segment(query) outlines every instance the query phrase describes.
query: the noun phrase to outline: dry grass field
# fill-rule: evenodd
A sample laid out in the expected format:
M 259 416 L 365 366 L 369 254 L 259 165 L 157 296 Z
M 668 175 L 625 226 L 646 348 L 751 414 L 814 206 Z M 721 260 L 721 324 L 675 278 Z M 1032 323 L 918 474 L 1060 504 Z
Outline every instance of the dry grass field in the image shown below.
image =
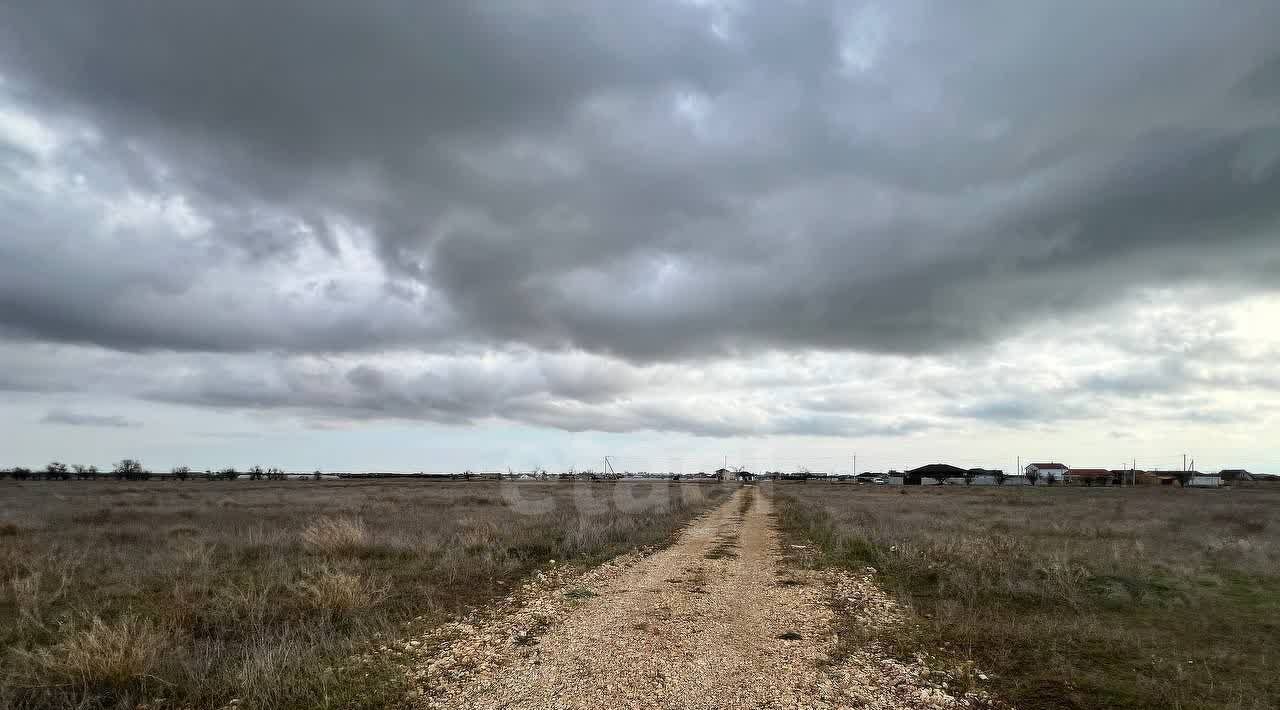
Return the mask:
M 812 483 L 774 486 L 780 524 L 793 539 L 817 543 L 813 564 L 876 569 L 879 582 L 910 607 L 912 626 L 876 635 L 844 628 L 841 638 L 855 646 L 872 640 L 901 655 L 927 651 L 962 669 L 975 665 L 991 678 L 985 683 L 1019 708 L 1115 708 L 1261 710 L 1280 706 L 1280 486 L 1265 484 L 1225 490 L 938 487 L 889 488 Z
M 234 699 L 251 708 L 380 707 L 397 696 L 401 674 L 346 660 L 385 634 L 403 634 L 407 623 L 425 626 L 503 593 L 513 580 L 548 562 L 593 563 L 635 546 L 664 544 L 688 518 L 723 500 L 733 487 L 649 482 L 590 484 L 386 481 L 0 482 L 0 674 L 0 708 L 217 707 Z

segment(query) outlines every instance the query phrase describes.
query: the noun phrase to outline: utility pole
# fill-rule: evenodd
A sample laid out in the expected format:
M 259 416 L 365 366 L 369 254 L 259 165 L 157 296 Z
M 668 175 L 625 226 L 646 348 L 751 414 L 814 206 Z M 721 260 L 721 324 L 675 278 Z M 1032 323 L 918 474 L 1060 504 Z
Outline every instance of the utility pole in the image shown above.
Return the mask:
M 1186 462 L 1187 454 L 1184 453 L 1182 456 L 1182 470 L 1186 472 Z
M 857 460 L 857 456 L 855 452 L 853 455 L 853 475 L 856 476 L 858 475 L 856 462 Z

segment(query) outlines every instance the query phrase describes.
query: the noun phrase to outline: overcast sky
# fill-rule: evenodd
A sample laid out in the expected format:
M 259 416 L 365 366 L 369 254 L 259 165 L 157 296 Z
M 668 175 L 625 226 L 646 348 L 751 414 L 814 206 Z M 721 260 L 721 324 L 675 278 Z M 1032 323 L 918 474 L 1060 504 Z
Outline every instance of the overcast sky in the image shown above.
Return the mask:
M 1280 2 L 1177 1 L 806 2 L 795 0 L 320 2 L 1 2 L 0 39 L 0 465 L 140 459 L 152 466 L 429 470 L 593 466 L 610 453 L 627 469 L 700 471 L 721 464 L 827 470 L 882 470 L 938 461 L 1013 469 L 1016 458 L 1062 460 L 1077 467 L 1177 467 L 1187 452 L 1203 467 L 1280 468 Z

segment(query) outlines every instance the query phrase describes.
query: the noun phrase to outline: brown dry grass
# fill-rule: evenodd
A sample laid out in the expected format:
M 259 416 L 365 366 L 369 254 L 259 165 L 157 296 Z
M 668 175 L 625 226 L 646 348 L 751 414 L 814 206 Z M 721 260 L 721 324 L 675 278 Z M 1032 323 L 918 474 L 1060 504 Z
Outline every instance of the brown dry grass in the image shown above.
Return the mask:
M 849 644 L 880 643 L 900 654 L 935 652 L 959 670 L 976 666 L 992 675 L 992 685 L 1019 708 L 1160 708 L 1232 710 L 1275 709 L 1280 688 L 1280 486 L 1219 490 L 927 487 L 902 489 L 812 483 L 778 488 L 780 524 L 789 534 L 818 544 L 816 564 L 878 569 L 877 579 L 910 608 L 912 624 L 890 631 L 843 630 Z
M 360 574 L 332 569 L 325 567 L 318 570 L 298 585 L 302 598 L 314 608 L 336 614 L 346 614 L 360 610 L 376 607 L 382 603 L 387 596 L 388 588 Z
M 312 550 L 327 554 L 339 554 L 353 552 L 364 546 L 369 536 L 362 520 L 355 518 L 342 518 L 322 517 L 307 525 L 301 535 L 303 543 Z
M 174 651 L 173 635 L 159 629 L 152 621 L 125 616 L 112 624 L 94 616 L 88 624 L 63 635 L 55 644 L 38 649 L 28 657 L 31 667 L 38 670 L 43 677 L 68 685 L 98 690 L 109 694 L 112 689 L 137 685 L 155 684 L 155 673 L 163 664 L 166 656 Z
M 399 697 L 403 675 L 388 667 L 352 664 L 351 659 L 386 636 L 401 636 L 454 615 L 504 593 L 517 579 L 549 561 L 591 564 L 635 546 L 664 544 L 689 517 L 722 500 L 733 487 L 660 482 L 605 484 L 390 481 L 195 481 L 180 482 L 56 481 L 0 481 L 0 661 L 0 708 L 219 707 L 234 698 L 253 708 L 384 707 Z

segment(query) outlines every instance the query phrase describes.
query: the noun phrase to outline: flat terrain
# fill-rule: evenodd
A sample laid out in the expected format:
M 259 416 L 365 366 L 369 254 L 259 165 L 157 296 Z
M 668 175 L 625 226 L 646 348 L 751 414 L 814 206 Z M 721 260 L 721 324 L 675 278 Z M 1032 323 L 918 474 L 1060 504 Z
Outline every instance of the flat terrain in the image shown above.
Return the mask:
M 403 674 L 373 665 L 351 669 L 345 660 L 379 638 L 427 627 L 489 601 L 551 559 L 589 566 L 639 545 L 665 544 L 687 520 L 727 498 L 732 487 L 658 482 L 604 484 L 389 481 L 240 481 L 216 482 L 0 481 L 0 666 L 0 707 L 215 707 L 236 698 L 249 707 L 380 707 L 403 696 Z
M 932 487 L 893 488 L 816 482 L 764 485 L 380 481 L 0 482 L 0 708 L 171 708 L 240 707 L 649 708 L 883 708 L 987 707 L 991 696 L 1025 709 L 1162 708 L 1229 710 L 1274 709 L 1280 685 L 1280 488 L 1264 485 L 1227 490 Z
M 815 541 L 819 552 L 807 562 L 814 567 L 845 569 L 877 568 L 880 584 L 910 609 L 913 624 L 891 628 L 846 630 L 850 650 L 875 641 L 906 657 L 920 651 L 940 653 L 952 668 L 985 670 L 1001 695 L 1020 708 L 1167 708 L 1231 710 L 1275 709 L 1280 695 L 1280 486 L 1265 484 L 1222 490 L 851 486 L 814 482 L 774 486 L 783 526 L 791 540 Z
M 846 623 L 869 624 L 892 623 L 892 614 L 870 580 L 850 575 L 798 574 L 783 560 L 768 498 L 747 486 L 714 512 L 694 522 L 673 545 L 649 557 L 575 580 L 558 591 L 538 590 L 492 618 L 460 626 L 460 637 L 425 637 L 426 655 L 418 660 L 422 702 L 426 707 L 524 710 L 620 708 L 690 710 L 769 708 L 926 708 L 955 706 L 949 694 L 923 681 L 916 670 L 869 654 L 853 654 L 834 664 L 831 654 L 836 647 L 833 600 L 856 603 L 858 610 L 844 617 Z

